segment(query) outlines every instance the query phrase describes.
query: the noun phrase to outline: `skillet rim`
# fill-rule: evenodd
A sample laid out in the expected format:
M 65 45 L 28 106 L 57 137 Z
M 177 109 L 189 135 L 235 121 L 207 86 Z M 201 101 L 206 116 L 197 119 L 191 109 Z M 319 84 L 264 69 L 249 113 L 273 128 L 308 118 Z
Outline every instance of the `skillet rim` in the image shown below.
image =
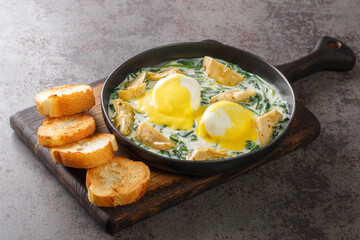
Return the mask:
M 278 144 L 284 139 L 288 132 L 294 119 L 296 108 L 296 100 L 294 92 L 289 81 L 276 67 L 261 57 L 253 53 L 243 49 L 238 48 L 218 42 L 210 40 L 203 40 L 205 41 L 183 42 L 168 44 L 152 48 L 139 53 L 128 59 L 116 67 L 107 77 L 102 87 L 101 94 L 101 108 L 103 117 L 106 124 L 109 131 L 113 133 L 111 130 L 115 131 L 119 136 L 134 148 L 145 152 L 152 157 L 161 157 L 170 162 L 191 165 L 210 165 L 227 162 L 238 161 L 244 158 L 264 152 L 265 154 Z M 196 44 L 203 45 L 214 45 L 235 50 L 234 55 L 236 55 L 236 51 L 241 51 L 259 60 L 276 72 L 285 83 L 290 92 L 291 98 L 293 99 L 292 108 L 292 112 L 289 108 L 289 103 L 287 103 L 290 114 L 289 120 L 281 133 L 267 145 L 253 151 L 238 156 L 204 161 L 194 161 L 171 158 L 150 151 L 144 148 L 139 146 L 131 141 L 125 136 L 119 132 L 117 128 L 112 124 L 107 112 L 107 107 L 104 106 L 104 92 L 107 85 L 111 82 L 116 80 L 115 76 L 121 67 L 136 59 L 141 58 L 152 52 L 168 48 L 172 48 L 181 46 L 196 45 Z M 218 172 L 221 173 L 228 172 L 232 170 L 236 171 L 240 169 L 230 169 L 227 171 Z M 138 159 L 148 163 L 148 160 Z M 173 170 L 178 173 L 183 171 Z M 210 175 L 201 173 L 198 175 Z M 123 83 L 124 79 L 118 83 Z M 112 126 L 110 130 L 108 125 Z M 160 169 L 169 169 L 165 167 Z M 272 83 L 276 88 L 276 84 Z

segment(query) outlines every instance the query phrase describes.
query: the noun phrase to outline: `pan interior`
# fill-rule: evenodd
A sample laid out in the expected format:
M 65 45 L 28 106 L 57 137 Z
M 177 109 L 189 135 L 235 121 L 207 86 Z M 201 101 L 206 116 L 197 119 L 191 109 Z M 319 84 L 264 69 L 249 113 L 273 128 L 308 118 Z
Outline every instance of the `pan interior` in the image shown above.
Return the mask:
M 165 46 L 149 50 L 135 56 L 122 64 L 111 74 L 110 74 L 103 87 L 102 96 L 102 108 L 104 117 L 108 127 L 117 137 L 118 141 L 123 144 L 147 163 L 165 170 L 176 172 L 200 175 L 205 175 L 229 171 L 243 166 L 252 161 L 276 146 L 281 139 L 283 139 L 290 126 L 294 115 L 295 101 L 292 89 L 285 77 L 274 67 L 266 61 L 259 57 L 249 52 L 225 45 L 211 43 L 198 42 L 194 43 L 182 43 Z M 144 67 L 155 66 L 168 61 L 183 58 L 199 58 L 199 57 L 209 56 L 237 64 L 244 70 L 258 75 L 273 85 L 287 103 L 290 116 L 290 120 L 283 131 L 276 139 L 266 146 L 247 154 L 241 156 L 223 159 L 206 161 L 187 161 L 169 158 L 152 153 L 134 144 L 121 135 L 111 124 L 110 119 L 106 112 L 112 90 L 120 84 L 126 77 L 129 72 L 135 72 Z M 196 169 L 198 164 L 202 169 Z
M 157 65 L 164 62 L 181 58 L 195 58 L 209 56 L 237 64 L 243 69 L 258 75 L 268 82 L 275 86 L 278 91 L 285 101 L 287 101 L 290 113 L 292 113 L 294 108 L 294 95 L 289 83 L 283 75 L 278 70 L 265 60 L 249 52 L 225 45 L 205 43 L 191 43 L 179 44 L 152 49 L 142 53 L 130 59 L 118 67 L 108 78 L 104 86 L 107 91 L 103 91 L 103 100 L 104 106 L 107 106 L 111 92 L 111 90 L 118 86 L 126 77 L 129 72 L 135 72 L 140 68 Z

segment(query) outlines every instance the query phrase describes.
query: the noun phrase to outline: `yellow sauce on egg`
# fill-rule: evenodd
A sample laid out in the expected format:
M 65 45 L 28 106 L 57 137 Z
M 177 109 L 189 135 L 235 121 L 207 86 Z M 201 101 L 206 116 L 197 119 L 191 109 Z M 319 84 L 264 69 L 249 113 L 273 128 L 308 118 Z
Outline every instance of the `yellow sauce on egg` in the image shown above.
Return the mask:
M 209 106 L 202 117 L 199 123 L 199 127 L 196 129 L 197 135 L 201 136 L 205 140 L 212 143 L 218 143 L 221 148 L 239 151 L 245 147 L 247 141 L 257 141 L 258 136 L 252 121 L 253 114 L 238 104 L 232 102 L 220 101 Z
M 159 125 L 166 125 L 176 130 L 176 129 L 187 130 L 192 129 L 195 119 L 205 111 L 205 107 L 199 107 L 196 109 L 192 109 L 192 101 L 197 101 L 192 98 L 189 89 L 181 84 L 181 79 L 185 76 L 181 74 L 177 74 L 169 77 L 166 81 L 160 82 L 152 89 L 134 101 L 137 106 L 137 111 L 147 114 L 149 122 Z M 200 105 L 199 101 L 198 105 Z

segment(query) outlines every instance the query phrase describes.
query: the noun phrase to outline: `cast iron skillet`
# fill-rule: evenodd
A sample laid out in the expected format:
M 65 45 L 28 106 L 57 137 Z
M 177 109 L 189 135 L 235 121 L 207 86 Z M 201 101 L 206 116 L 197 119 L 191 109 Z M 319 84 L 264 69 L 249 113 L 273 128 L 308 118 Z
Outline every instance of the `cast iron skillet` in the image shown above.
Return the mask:
M 235 171 L 245 167 L 250 164 L 254 164 L 272 149 L 279 145 L 286 135 L 290 127 L 294 117 L 295 107 L 295 97 L 292 89 L 290 83 L 308 75 L 318 71 L 329 70 L 344 71 L 349 70 L 355 65 L 355 56 L 352 50 L 343 43 L 335 39 L 328 37 L 323 37 L 318 42 L 312 53 L 305 57 L 293 62 L 281 65 L 275 67 L 263 59 L 252 53 L 211 40 L 207 40 L 200 42 L 180 43 L 154 48 L 139 54 L 128 60 L 122 64 L 111 73 L 104 83 L 101 95 L 101 106 L 104 119 L 109 131 L 115 135 L 118 142 L 127 152 L 133 159 L 141 160 L 150 165 L 168 171 L 185 174 L 198 175 L 208 175 Z M 287 101 L 290 115 L 290 119 L 282 133 L 277 136 L 271 143 L 250 153 L 235 157 L 223 159 L 203 161 L 190 161 L 174 159 L 156 154 L 138 146 L 125 137 L 113 126 L 107 113 L 107 108 L 111 92 L 125 79 L 128 73 L 133 72 L 137 72 L 139 68 L 153 66 L 170 60 L 182 58 L 195 58 L 209 56 L 237 64 L 246 71 L 257 74 L 275 86 L 283 98 Z

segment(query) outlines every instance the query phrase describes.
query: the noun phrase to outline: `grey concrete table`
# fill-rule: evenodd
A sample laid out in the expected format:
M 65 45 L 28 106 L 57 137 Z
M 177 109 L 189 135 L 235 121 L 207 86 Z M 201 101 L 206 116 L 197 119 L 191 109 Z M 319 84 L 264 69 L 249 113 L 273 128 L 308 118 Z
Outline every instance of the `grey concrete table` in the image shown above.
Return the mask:
M 63 186 L 38 160 L 9 127 L 9 118 L 13 113 L 34 105 L 34 94 L 47 88 L 68 83 L 88 83 L 106 76 L 118 65 L 130 57 L 144 50 L 168 43 L 214 39 L 227 44 L 254 52 L 275 64 L 285 63 L 305 55 L 311 50 L 319 37 L 326 35 L 340 39 L 352 47 L 358 57 L 360 49 L 360 21 L 359 0 L 297 1 L 255 1 L 249 0 L 209 1 L 110 1 L 94 0 L 78 1 L 62 0 L 58 1 L 31 0 L 27 1 L 0 1 L 0 118 L 1 122 L 0 181 L 0 239 L 103 239 L 115 237 L 126 239 L 327 239 L 360 239 L 360 136 L 360 68 L 358 64 L 350 73 L 324 72 L 313 75 L 293 84 L 297 98 L 319 118 L 322 128 L 320 136 L 311 144 L 288 155 L 252 171 L 128 228 L 113 236 L 106 234 Z

